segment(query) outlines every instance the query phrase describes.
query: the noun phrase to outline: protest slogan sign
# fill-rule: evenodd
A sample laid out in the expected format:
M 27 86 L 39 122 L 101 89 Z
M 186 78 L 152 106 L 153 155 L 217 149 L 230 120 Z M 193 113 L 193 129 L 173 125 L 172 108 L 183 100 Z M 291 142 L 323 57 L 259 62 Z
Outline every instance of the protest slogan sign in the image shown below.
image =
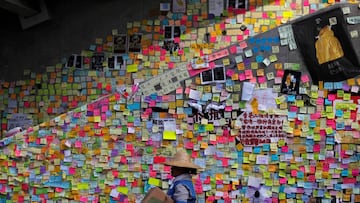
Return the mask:
M 255 146 L 267 143 L 274 142 L 276 139 L 285 138 L 287 133 L 283 131 L 283 120 L 286 119 L 286 116 L 275 115 L 263 114 L 254 114 L 250 112 L 245 112 L 238 118 L 241 123 L 241 125 L 237 139 L 241 144 L 249 146 Z

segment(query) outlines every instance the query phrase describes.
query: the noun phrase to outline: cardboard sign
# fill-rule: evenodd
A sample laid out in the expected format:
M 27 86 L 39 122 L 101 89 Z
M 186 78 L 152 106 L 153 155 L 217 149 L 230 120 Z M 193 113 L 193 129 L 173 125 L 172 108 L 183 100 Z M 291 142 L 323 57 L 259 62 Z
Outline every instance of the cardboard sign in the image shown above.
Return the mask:
M 157 187 L 155 187 L 149 190 L 149 191 L 141 202 L 142 203 L 174 203 L 174 201 L 168 196 L 159 188 Z

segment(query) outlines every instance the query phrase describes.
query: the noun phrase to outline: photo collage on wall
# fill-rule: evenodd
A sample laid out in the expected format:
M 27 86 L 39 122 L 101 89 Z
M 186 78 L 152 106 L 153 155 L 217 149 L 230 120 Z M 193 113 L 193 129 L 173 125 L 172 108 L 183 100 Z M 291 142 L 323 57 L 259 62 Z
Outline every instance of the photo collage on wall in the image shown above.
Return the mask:
M 172 54 L 179 49 L 179 44 L 180 43 L 176 42 L 176 38 L 179 38 L 181 34 L 181 31 L 180 26 L 164 26 L 164 40 L 163 49 L 165 49 L 171 53 L 169 54 Z
M 200 76 L 201 80 L 201 84 L 219 83 L 225 83 L 226 81 L 225 69 L 224 66 L 220 65 L 219 65 L 214 68 L 213 69 L 201 72 Z

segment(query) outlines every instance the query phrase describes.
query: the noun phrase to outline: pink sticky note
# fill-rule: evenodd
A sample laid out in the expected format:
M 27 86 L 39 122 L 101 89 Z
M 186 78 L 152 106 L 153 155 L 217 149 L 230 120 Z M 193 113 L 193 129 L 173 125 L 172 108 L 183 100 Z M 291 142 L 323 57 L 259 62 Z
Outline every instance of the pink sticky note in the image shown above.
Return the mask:
M 301 81 L 305 83 L 308 82 L 309 82 L 309 76 L 306 74 L 301 76 Z
M 287 183 L 287 179 L 285 178 L 280 178 L 279 181 L 280 184 L 286 184 Z
M 160 56 L 165 56 L 167 51 L 165 50 L 167 49 L 161 49 L 160 52 Z
M 240 48 L 244 49 L 247 48 L 247 42 L 245 41 L 243 41 L 239 43 L 240 47 Z
M 244 73 L 240 73 L 239 76 L 239 80 L 242 81 L 246 80 L 246 77 Z
M 225 109 L 225 111 L 230 112 L 232 111 L 232 106 L 226 106 Z
M 266 82 L 266 80 L 265 76 L 262 76 L 258 77 L 258 81 L 261 85 L 262 84 Z
M 82 142 L 80 141 L 76 141 L 75 144 L 76 149 L 77 148 L 81 148 L 82 146 Z
M 252 79 L 253 78 L 253 74 L 252 70 L 247 69 L 246 71 L 245 69 L 245 73 L 246 79 Z
M 70 175 L 74 175 L 76 172 L 76 168 L 72 167 L 69 168 L 69 173 Z
M 282 148 L 281 146 L 281 150 L 283 153 L 287 153 L 288 151 L 288 146 L 283 146 Z
M 290 110 L 289 108 L 290 112 L 297 112 L 298 108 L 297 106 L 290 106 Z
M 314 152 L 320 152 L 320 145 L 318 144 L 314 144 L 313 149 Z
M 312 120 L 316 120 L 320 118 L 321 116 L 322 115 L 318 112 L 315 113 L 310 115 L 310 117 Z
M 324 99 L 323 98 L 319 98 L 316 100 L 316 104 L 321 105 L 325 104 L 324 103 Z
M 225 30 L 225 23 L 220 23 L 220 29 Z
M 94 109 L 93 114 L 95 116 L 99 116 L 100 114 L 100 110 L 98 109 Z
M 149 53 L 149 49 L 145 48 L 142 50 L 142 54 L 144 55 L 148 55 Z
M 171 69 L 173 69 L 175 66 L 174 62 L 169 62 L 168 64 L 168 68 Z
M 295 10 L 297 6 L 296 3 L 292 2 L 290 5 L 291 9 Z
M 276 77 L 283 77 L 284 73 L 284 70 L 277 70 L 276 73 Z
M 157 101 L 153 100 L 149 102 L 149 107 L 155 107 L 156 106 L 156 102 Z
M 226 75 L 230 77 L 234 74 L 234 71 L 231 69 L 229 69 L 226 71 Z
M 233 47 L 232 45 L 229 49 L 230 53 L 232 54 L 236 54 L 237 52 L 237 48 L 235 44 Z
M 80 196 L 80 200 L 79 198 L 80 202 L 88 202 L 88 197 L 86 196 Z
M 224 36 L 226 42 L 231 42 L 231 36 Z
M 179 37 L 175 37 L 174 39 L 174 43 L 180 43 L 180 38 Z
M 304 0 L 303 2 L 303 6 L 309 6 L 309 0 Z
M 268 15 L 267 12 L 263 12 L 262 14 L 262 18 L 266 19 L 267 17 L 268 19 Z
M 330 101 L 334 101 L 336 99 L 336 95 L 334 94 L 328 94 L 328 100 Z

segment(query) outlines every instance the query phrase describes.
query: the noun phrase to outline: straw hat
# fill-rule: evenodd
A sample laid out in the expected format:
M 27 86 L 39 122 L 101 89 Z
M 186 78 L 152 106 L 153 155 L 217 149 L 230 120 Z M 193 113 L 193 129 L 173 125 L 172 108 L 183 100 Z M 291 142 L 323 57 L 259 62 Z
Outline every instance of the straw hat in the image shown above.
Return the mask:
M 200 169 L 201 167 L 195 164 L 193 164 L 190 158 L 190 157 L 185 150 L 181 149 L 182 150 L 177 151 L 172 160 L 164 163 L 166 165 L 179 167 L 195 169 Z

